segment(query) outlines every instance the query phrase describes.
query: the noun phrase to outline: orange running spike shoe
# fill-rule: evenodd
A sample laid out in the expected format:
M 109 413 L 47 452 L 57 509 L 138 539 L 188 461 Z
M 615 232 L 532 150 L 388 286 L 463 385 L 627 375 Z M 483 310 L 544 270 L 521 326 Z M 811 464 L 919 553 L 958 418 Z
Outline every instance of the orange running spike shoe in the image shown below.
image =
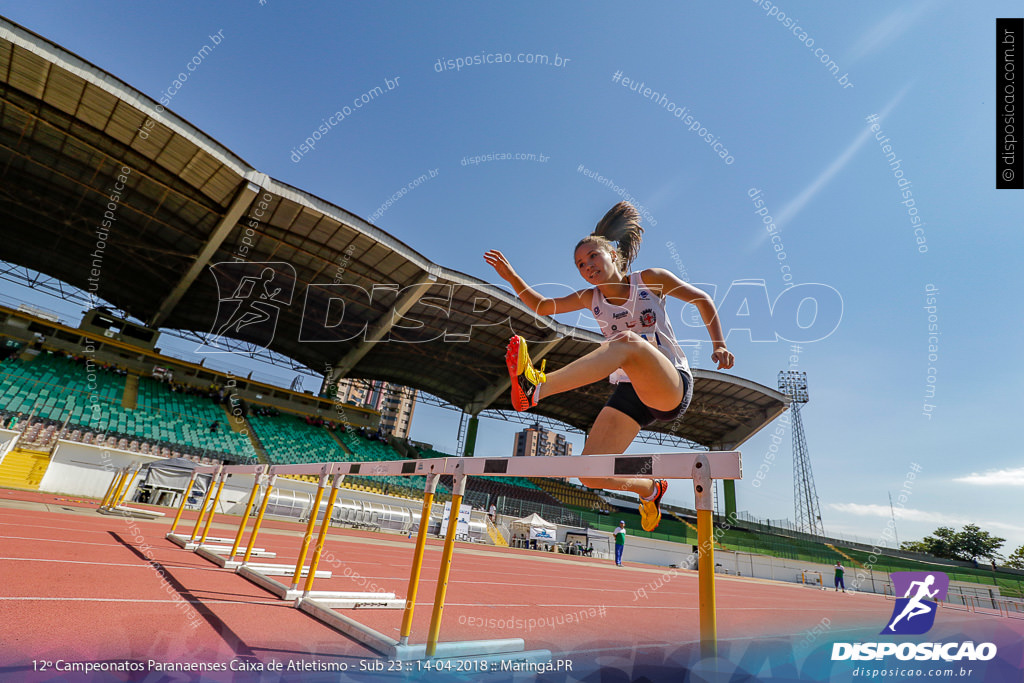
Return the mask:
M 641 524 L 643 529 L 648 532 L 654 531 L 659 524 L 661 519 L 660 502 L 662 498 L 667 490 L 667 481 L 662 479 L 654 480 L 655 490 L 655 496 L 651 501 L 645 500 L 641 500 Z
M 536 395 L 538 386 L 547 380 L 544 371 L 545 361 L 542 361 L 541 370 L 536 370 L 529 357 L 525 340 L 520 336 L 514 335 L 507 346 L 506 361 L 511 381 L 511 399 L 514 409 L 518 411 L 524 411 L 537 405 Z

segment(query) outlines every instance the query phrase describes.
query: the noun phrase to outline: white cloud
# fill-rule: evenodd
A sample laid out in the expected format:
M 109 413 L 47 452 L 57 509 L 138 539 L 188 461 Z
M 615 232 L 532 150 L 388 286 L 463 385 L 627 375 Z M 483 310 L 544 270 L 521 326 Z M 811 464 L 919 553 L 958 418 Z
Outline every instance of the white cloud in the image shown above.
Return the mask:
M 975 520 L 942 513 L 925 511 L 908 508 L 896 508 L 891 510 L 888 505 L 847 503 L 833 503 L 828 506 L 835 510 L 861 516 L 868 516 L 889 518 L 892 512 L 896 518 L 917 522 L 928 522 L 946 524 L 958 524 L 975 523 Z
M 853 158 L 857 153 L 873 136 L 870 127 L 866 123 L 864 130 L 856 136 L 852 142 L 821 172 L 817 178 L 801 191 L 798 195 L 788 202 L 774 218 L 774 224 L 781 229 L 786 224 L 794 219 L 813 199 Z M 877 113 L 879 125 L 896 106 L 911 86 L 908 82 L 881 111 Z M 767 230 L 760 230 L 754 243 L 755 247 L 771 237 Z
M 908 508 L 896 508 L 892 510 L 897 519 L 901 519 L 909 522 L 918 522 L 942 525 L 962 526 L 966 524 L 975 524 L 985 530 L 994 529 L 1012 532 L 1024 532 L 1024 527 L 1003 522 L 978 520 L 978 519 Z M 834 510 L 860 516 L 890 518 L 890 507 L 886 505 L 847 503 L 832 503 L 827 506 Z
M 863 34 L 852 47 L 848 63 L 852 64 L 892 43 L 897 39 L 909 28 L 918 21 L 921 16 L 929 7 L 927 2 L 920 2 L 914 8 L 899 7 L 875 24 Z
M 1009 524 L 998 522 L 985 522 L 983 526 L 986 528 L 991 527 L 997 529 L 1014 532 L 1024 532 L 1024 526 Z
M 1015 468 L 996 470 L 990 470 L 983 473 L 972 473 L 966 476 L 954 479 L 955 482 L 989 486 L 993 485 L 1014 486 L 1024 486 L 1024 467 Z

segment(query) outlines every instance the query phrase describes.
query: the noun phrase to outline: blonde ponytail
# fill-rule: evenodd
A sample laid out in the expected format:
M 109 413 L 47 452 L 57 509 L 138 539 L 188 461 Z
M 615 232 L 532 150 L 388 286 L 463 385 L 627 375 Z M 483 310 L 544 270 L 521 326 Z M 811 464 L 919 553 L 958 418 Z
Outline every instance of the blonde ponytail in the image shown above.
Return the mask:
M 622 201 L 611 208 L 599 222 L 592 233 L 578 243 L 577 248 L 581 245 L 591 243 L 599 245 L 618 252 L 618 259 L 617 264 L 624 273 L 628 271 L 630 266 L 637 256 L 644 229 L 640 224 L 640 216 L 636 209 L 628 202 Z

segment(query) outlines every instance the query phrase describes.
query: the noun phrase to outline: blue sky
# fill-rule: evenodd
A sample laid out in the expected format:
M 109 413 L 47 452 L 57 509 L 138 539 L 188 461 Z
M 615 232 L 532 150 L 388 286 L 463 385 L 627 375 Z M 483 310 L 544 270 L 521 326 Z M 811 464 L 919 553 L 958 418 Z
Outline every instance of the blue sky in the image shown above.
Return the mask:
M 781 265 L 795 282 L 824 284 L 842 295 L 841 322 L 826 339 L 802 345 L 797 369 L 808 373 L 811 401 L 802 412 L 825 525 L 832 532 L 877 540 L 913 463 L 920 464 L 896 523 L 901 541 L 919 538 L 941 524 L 975 523 L 1009 539 L 1004 552 L 1024 543 L 1024 463 L 1012 435 L 1019 403 L 1021 318 L 1011 288 L 1021 255 L 1021 192 L 994 190 L 994 18 L 1019 14 L 1019 3 L 992 2 L 979 9 L 952 2 L 826 4 L 805 2 L 659 3 L 287 3 L 280 0 L 210 3 L 0 2 L 0 12 L 158 99 L 187 63 L 220 30 L 224 38 L 174 95 L 168 107 L 260 170 L 369 219 L 390 196 L 432 169 L 437 174 L 397 200 L 374 222 L 438 263 L 498 283 L 481 256 L 488 248 L 502 249 L 528 283 L 551 283 L 551 292 L 584 286 L 572 263 L 572 247 L 622 195 L 578 171 L 580 166 L 609 178 L 650 212 L 638 267 L 664 266 L 694 282 L 715 284 L 719 303 L 733 281 L 761 279 L 772 301 L 786 289 Z M 737 486 L 740 509 L 774 519 L 793 516 L 789 431 L 781 454 L 755 489 L 753 476 L 768 454 L 770 427 L 742 447 L 748 478 Z M 791 356 L 788 342 L 755 342 L 738 330 L 727 339 L 738 360 L 731 373 L 772 387 Z M 413 436 L 453 452 L 458 415 L 420 406 L 413 423 Z M 612 80 L 613 74 L 643 82 L 694 118 L 733 158 L 730 164 L 665 106 Z M 292 153 L 326 118 L 388 79 L 398 86 L 349 113 L 296 162 Z M 447 60 L 494 54 L 558 54 L 563 66 L 495 62 L 441 70 Z M 477 446 L 482 455 L 508 454 L 517 425 L 484 421 Z M 866 117 L 873 115 L 913 194 L 911 208 Z M 781 262 L 750 196 L 755 189 L 775 223 L 786 258 Z M 937 349 L 929 362 L 926 286 L 933 285 Z M 463 158 L 489 154 L 544 154 L 546 161 L 495 160 L 463 165 Z M 692 492 L 681 482 L 670 491 L 669 500 L 692 506 Z M 935 390 L 930 418 L 922 414 L 930 362 Z M 909 208 L 916 209 L 927 252 L 916 241 Z M 694 354 L 695 366 L 709 368 L 707 343 Z M 835 76 L 813 51 L 820 48 L 839 68 Z M 292 376 L 259 368 L 257 374 L 287 383 Z M 5 298 L 27 296 L 4 283 Z M 678 331 L 683 310 L 670 308 Z

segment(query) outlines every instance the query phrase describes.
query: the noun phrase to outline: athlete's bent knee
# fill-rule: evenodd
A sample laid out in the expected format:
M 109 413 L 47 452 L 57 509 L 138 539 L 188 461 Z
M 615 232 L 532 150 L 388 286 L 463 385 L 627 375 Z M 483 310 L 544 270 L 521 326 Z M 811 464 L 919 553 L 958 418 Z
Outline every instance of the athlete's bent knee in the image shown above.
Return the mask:
M 636 343 L 644 341 L 643 337 L 632 331 L 627 330 L 608 343 L 622 347 L 628 350 L 633 350 L 637 348 Z
M 635 332 L 631 330 L 627 330 L 625 333 L 620 339 L 625 341 L 634 342 L 640 342 L 645 339 Z

